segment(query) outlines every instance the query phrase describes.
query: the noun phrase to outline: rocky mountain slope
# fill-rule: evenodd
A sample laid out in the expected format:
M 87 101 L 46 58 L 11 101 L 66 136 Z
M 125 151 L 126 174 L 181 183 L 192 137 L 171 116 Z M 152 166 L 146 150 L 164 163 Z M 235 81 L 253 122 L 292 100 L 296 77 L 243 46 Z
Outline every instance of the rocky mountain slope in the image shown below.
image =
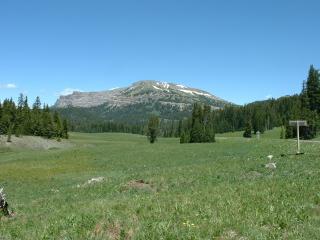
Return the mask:
M 192 105 L 197 102 L 207 104 L 215 108 L 222 108 L 230 103 L 205 91 L 176 84 L 149 80 L 137 82 L 128 87 L 98 92 L 75 92 L 69 95 L 60 97 L 54 106 L 57 109 L 64 115 L 72 119 L 78 118 L 88 120 L 92 118 L 103 120 L 109 120 L 136 121 L 144 120 L 152 113 L 158 114 L 161 118 L 172 119 L 180 119 L 189 115 L 192 109 Z
M 56 108 L 75 107 L 93 107 L 105 104 L 114 108 L 121 108 L 130 105 L 141 103 L 155 102 L 156 101 L 164 105 L 173 105 L 177 106 L 182 110 L 196 102 L 203 102 L 209 104 L 214 107 L 217 108 L 223 107 L 227 102 L 207 92 L 198 89 L 192 88 L 177 84 L 153 81 L 149 80 L 150 81 L 140 81 L 133 84 L 129 87 L 123 88 L 119 88 L 111 90 L 98 92 L 74 92 L 73 94 L 65 96 L 60 96 L 55 105 Z

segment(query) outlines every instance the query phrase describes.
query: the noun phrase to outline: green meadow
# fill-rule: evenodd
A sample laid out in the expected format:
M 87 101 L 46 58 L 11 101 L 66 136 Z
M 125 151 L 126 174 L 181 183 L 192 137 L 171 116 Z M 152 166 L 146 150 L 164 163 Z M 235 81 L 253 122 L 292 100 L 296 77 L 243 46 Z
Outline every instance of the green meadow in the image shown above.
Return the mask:
M 261 135 L 261 140 L 241 138 L 241 133 L 221 134 L 216 137 L 217 142 L 210 144 L 179 144 L 179 139 L 167 139 L 161 138 L 154 144 L 150 144 L 144 136 L 125 134 L 88 134 L 72 133 L 70 140 L 73 146 L 63 149 L 53 148 L 49 150 L 41 150 L 0 148 L 0 186 L 4 187 L 10 207 L 15 213 L 11 218 L 0 217 L 0 239 L 170 239 L 320 239 L 320 142 L 302 142 L 303 155 L 295 155 L 295 142 L 291 140 L 279 140 L 279 128 Z M 272 162 L 276 162 L 277 169 L 268 169 L 264 166 L 269 162 L 267 155 L 274 155 Z M 99 177 L 99 181 L 87 181 Z

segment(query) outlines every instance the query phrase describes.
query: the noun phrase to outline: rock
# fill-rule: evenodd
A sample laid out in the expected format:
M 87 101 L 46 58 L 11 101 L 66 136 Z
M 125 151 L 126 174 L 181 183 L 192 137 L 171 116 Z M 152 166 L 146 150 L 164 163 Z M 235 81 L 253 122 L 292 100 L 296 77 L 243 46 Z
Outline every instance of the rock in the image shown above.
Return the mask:
M 271 161 L 273 157 L 273 155 L 268 155 L 267 158 Z
M 275 168 L 276 170 L 276 163 L 269 163 L 265 165 L 266 168 L 274 170 Z
M 3 212 L 4 216 L 10 216 L 11 214 L 8 208 L 9 206 L 6 200 L 5 193 L 4 194 L 4 189 L 2 188 L 0 188 L 0 210 Z
M 84 187 L 89 186 L 87 185 L 91 185 L 102 182 L 102 180 L 103 182 L 105 178 L 103 177 L 95 177 L 97 178 L 92 178 L 88 180 L 88 181 L 83 184 L 77 184 L 77 188 Z
M 96 177 L 98 178 L 93 178 L 87 181 L 88 184 L 98 183 L 103 181 L 104 179 L 104 177 Z

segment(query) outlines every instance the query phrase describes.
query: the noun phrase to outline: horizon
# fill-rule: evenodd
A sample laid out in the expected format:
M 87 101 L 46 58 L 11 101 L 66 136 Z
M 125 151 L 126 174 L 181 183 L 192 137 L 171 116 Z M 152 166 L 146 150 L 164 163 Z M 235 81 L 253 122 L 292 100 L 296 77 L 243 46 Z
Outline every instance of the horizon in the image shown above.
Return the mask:
M 45 104 L 53 105 L 60 95 L 64 95 L 76 91 L 102 91 L 118 87 L 125 87 L 139 80 L 147 79 L 184 85 L 206 91 L 218 97 L 239 105 L 262 100 L 300 93 L 303 80 L 307 78 L 309 66 L 313 64 L 318 70 L 320 50 L 318 46 L 320 34 L 317 30 L 319 2 L 312 0 L 306 2 L 292 1 L 290 3 L 273 1 L 256 2 L 252 0 L 240 2 L 203 1 L 199 4 L 192 0 L 171 2 L 167 0 L 159 2 L 140 1 L 133 3 L 129 1 L 111 2 L 97 1 L 93 4 L 89 2 L 67 1 L 43 2 L 39 0 L 27 1 L 5 1 L 0 2 L 0 8 L 5 10 L 0 15 L 0 24 L 2 35 L 0 39 L 0 99 L 10 98 L 17 99 L 20 93 L 27 95 L 31 104 L 38 95 Z
M 161 83 L 166 83 L 170 84 L 183 86 L 189 88 L 193 88 L 192 86 L 189 86 L 177 83 L 169 82 L 158 80 L 139 80 L 137 81 L 132 83 L 128 86 L 124 86 L 116 87 L 109 89 L 93 91 L 83 91 L 79 89 L 64 89 L 56 99 L 54 103 L 52 104 L 42 101 L 42 100 L 41 96 L 37 95 L 34 99 L 30 99 L 29 96 L 21 92 L 15 97 L 10 97 L 2 99 L 0 99 L 0 103 L 7 99 L 12 99 L 16 104 L 18 103 L 18 99 L 21 93 L 24 97 L 27 97 L 29 106 L 33 106 L 32 105 L 38 96 L 39 97 L 41 102 L 42 106 L 48 105 L 49 107 L 53 107 L 60 98 L 61 97 L 72 95 L 76 93 L 93 93 L 111 91 L 128 87 L 138 82 L 145 81 L 153 81 Z M 244 106 L 251 103 L 262 101 L 272 100 L 276 100 L 282 97 L 286 97 L 295 95 L 301 93 L 297 93 L 289 94 L 277 97 L 270 96 L 266 96 L 266 98 L 264 99 L 258 99 L 251 102 L 246 103 L 242 104 L 238 104 L 219 97 L 210 92 L 208 92 L 208 93 L 221 99 L 233 104 L 240 106 Z M 203 91 L 207 92 L 207 91 L 203 89 L 197 89 Z

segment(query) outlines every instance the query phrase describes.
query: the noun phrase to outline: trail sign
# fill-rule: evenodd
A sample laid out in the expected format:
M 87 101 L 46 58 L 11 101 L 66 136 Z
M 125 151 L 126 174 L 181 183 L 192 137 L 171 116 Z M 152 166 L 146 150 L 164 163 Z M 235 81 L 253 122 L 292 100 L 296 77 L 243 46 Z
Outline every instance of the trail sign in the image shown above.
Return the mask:
M 294 121 L 289 121 L 290 126 L 297 126 L 295 125 L 299 124 L 299 126 L 308 126 L 307 123 L 307 121 L 303 120 L 296 120 Z
M 289 125 L 292 126 L 296 126 L 297 128 L 297 154 L 300 154 L 300 137 L 299 133 L 300 135 L 299 130 L 300 126 L 308 126 L 307 123 L 307 121 L 303 120 L 296 120 L 294 121 L 289 121 Z

